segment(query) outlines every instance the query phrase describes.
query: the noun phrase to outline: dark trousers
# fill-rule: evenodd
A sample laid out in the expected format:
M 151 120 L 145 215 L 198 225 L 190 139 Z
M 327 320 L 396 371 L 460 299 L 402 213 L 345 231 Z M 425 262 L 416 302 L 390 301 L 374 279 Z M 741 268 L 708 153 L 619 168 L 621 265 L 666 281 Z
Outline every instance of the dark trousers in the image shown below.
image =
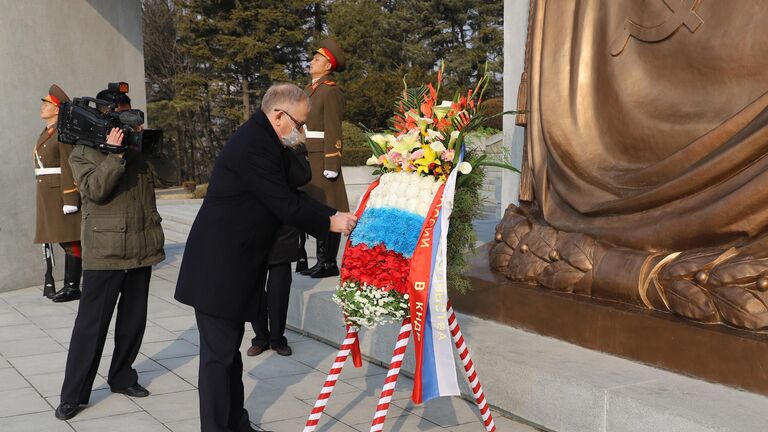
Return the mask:
M 148 292 L 151 275 L 151 266 L 127 270 L 84 270 L 83 275 L 83 288 L 68 352 L 64 379 L 61 395 L 61 402 L 87 404 L 98 368 L 113 312 L 117 303 L 117 314 L 114 339 L 115 345 L 108 375 L 108 383 L 112 388 L 123 389 L 137 384 L 138 376 L 132 365 L 136 358 L 140 348 L 146 325 Z
M 274 348 L 286 346 L 288 340 L 284 337 L 292 276 L 291 263 L 281 263 L 269 266 L 266 284 L 266 301 L 260 302 L 259 318 L 251 323 L 256 336 L 251 341 L 253 346 L 270 346 Z
M 200 411 L 201 432 L 214 432 L 251 431 L 247 412 L 244 408 L 244 390 L 242 378 L 243 366 L 241 354 L 239 349 L 244 333 L 244 322 L 215 317 L 196 310 L 195 314 L 200 337 L 200 357 L 198 382 Z

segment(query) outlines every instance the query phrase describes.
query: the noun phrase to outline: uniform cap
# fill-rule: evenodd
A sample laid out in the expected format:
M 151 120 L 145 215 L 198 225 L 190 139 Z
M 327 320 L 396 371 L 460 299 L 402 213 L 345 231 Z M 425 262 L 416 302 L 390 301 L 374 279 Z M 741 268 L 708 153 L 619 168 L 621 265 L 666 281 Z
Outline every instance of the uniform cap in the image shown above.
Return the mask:
M 62 102 L 69 102 L 70 100 L 66 93 L 57 85 L 53 83 L 49 89 L 48 95 L 40 99 L 43 101 L 48 102 L 60 107 Z
M 336 41 L 332 39 L 323 39 L 318 45 L 319 47 L 316 52 L 320 54 L 328 60 L 332 67 L 332 70 L 341 72 L 345 70 L 346 62 L 344 52 Z

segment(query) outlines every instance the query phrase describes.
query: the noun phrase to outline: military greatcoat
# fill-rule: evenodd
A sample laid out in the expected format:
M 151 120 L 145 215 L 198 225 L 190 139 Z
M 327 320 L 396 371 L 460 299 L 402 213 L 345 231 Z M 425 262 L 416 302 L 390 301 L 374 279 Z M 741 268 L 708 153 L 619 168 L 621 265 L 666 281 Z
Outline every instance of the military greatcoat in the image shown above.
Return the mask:
M 344 115 L 345 106 L 343 93 L 335 83 L 321 78 L 318 82 L 305 87 L 310 98 L 311 106 L 306 125 L 306 143 L 312 174 L 312 181 L 301 189 L 313 198 L 341 212 L 349 212 L 349 206 L 341 167 L 342 157 L 342 122 Z M 338 177 L 328 180 L 322 173 L 327 170 L 339 173 Z M 322 138 L 312 137 L 322 134 Z
M 50 128 L 44 128 L 38 139 L 33 154 L 37 190 L 36 197 L 36 229 L 34 243 L 59 243 L 79 241 L 81 234 L 81 215 L 79 211 L 75 213 L 66 215 L 63 212 L 63 206 L 68 205 L 80 207 L 80 193 L 73 179 L 72 171 L 68 162 L 73 146 L 59 142 L 55 125 Z

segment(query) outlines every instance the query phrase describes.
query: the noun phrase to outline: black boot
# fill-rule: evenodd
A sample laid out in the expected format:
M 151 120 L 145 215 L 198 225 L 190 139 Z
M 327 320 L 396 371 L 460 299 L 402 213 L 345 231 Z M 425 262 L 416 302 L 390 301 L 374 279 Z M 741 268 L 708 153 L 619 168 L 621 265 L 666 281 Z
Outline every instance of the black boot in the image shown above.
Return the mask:
M 302 232 L 299 232 L 299 239 L 300 257 L 296 264 L 295 273 L 301 273 L 308 270 L 308 263 L 306 250 L 305 246 L 306 240 L 306 233 Z
M 80 286 L 80 280 L 82 272 L 82 262 L 81 258 L 66 253 L 65 258 L 65 270 L 64 287 L 51 299 L 55 302 L 66 302 L 79 299 L 81 295 Z
M 52 249 L 47 243 L 44 247 L 44 253 L 46 265 L 46 271 L 44 279 L 44 286 L 43 295 L 49 299 L 53 298 L 56 292 L 55 284 L 52 273 L 53 267 Z
M 324 243 L 324 252 L 322 261 L 318 260 L 320 267 L 316 270 L 310 273 L 309 276 L 313 278 L 323 278 L 339 276 L 339 270 L 337 264 L 336 259 L 340 244 L 341 237 L 339 233 L 329 233 Z
M 324 238 L 322 239 L 316 239 L 316 251 L 317 261 L 315 265 L 311 267 L 306 270 L 299 272 L 300 274 L 305 275 L 309 275 L 314 272 L 319 270 L 322 266 L 323 262 L 325 261 L 324 257 L 326 248 L 326 242 Z

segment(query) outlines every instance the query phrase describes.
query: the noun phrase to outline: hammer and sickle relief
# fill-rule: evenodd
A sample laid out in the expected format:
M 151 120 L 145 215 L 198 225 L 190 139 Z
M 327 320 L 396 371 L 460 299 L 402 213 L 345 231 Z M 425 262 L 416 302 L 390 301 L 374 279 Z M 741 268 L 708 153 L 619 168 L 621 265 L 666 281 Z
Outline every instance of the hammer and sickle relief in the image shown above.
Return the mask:
M 672 13 L 665 21 L 656 26 L 650 27 L 646 27 L 636 23 L 628 18 L 624 22 L 621 34 L 611 42 L 609 49 L 612 56 L 617 56 L 621 54 L 627 45 L 631 37 L 644 42 L 658 42 L 666 39 L 673 35 L 681 26 L 685 26 L 691 33 L 695 33 L 703 23 L 702 19 L 694 10 L 699 6 L 700 0 L 661 0 Z

